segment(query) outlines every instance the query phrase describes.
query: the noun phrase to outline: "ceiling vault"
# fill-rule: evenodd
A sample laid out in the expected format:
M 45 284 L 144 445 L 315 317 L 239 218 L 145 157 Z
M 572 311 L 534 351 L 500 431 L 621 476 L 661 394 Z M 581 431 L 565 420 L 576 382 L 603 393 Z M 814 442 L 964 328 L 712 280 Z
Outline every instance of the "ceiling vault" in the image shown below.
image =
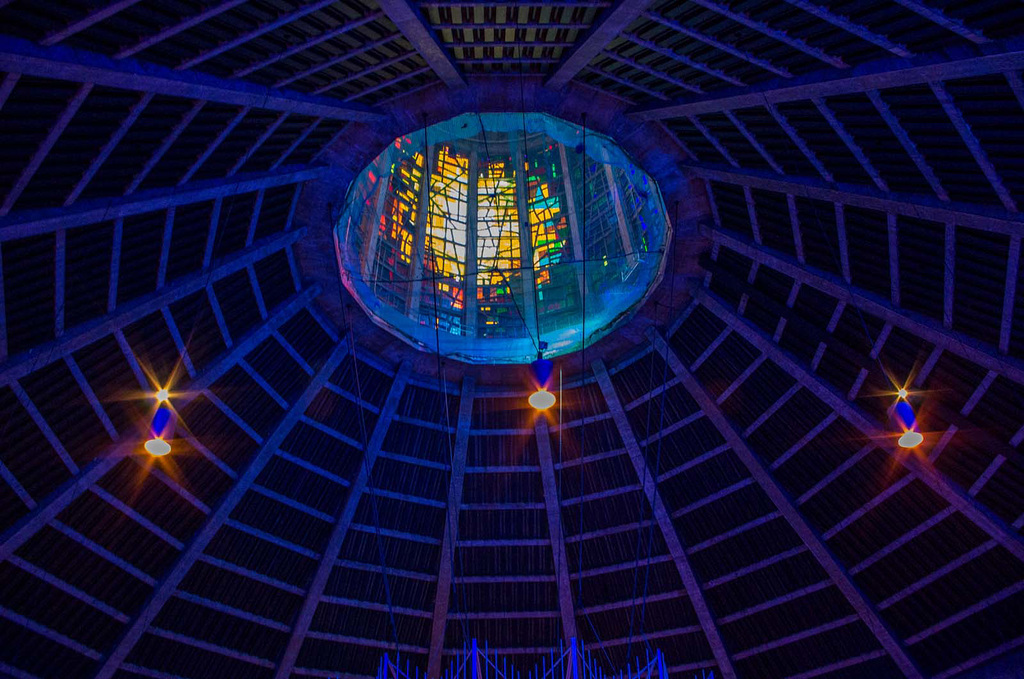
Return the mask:
M 316 610 L 349 530 L 355 518 L 359 504 L 367 488 L 373 489 L 373 470 L 391 423 L 397 411 L 411 372 L 411 364 L 405 361 L 398 369 L 384 404 L 380 412 L 370 438 L 366 443 L 358 475 L 350 487 L 341 513 L 338 517 L 327 544 L 320 557 L 317 569 L 306 591 L 302 606 L 294 623 L 286 650 L 275 672 L 275 677 L 282 679 L 289 677 L 293 670 Z M 361 408 L 358 417 L 365 417 Z
M 173 568 L 164 576 L 143 607 L 135 616 L 113 649 L 105 658 L 96 675 L 96 679 L 109 679 L 117 672 L 133 648 L 152 623 L 166 602 L 170 599 L 192 567 L 220 529 L 229 521 L 229 517 L 260 474 L 281 443 L 348 352 L 347 344 L 339 341 L 302 393 L 264 442 L 243 473 L 178 558 Z
M 152 64 L 126 60 L 115 61 L 102 55 L 60 46 L 42 47 L 21 39 L 5 35 L 0 37 L 0 71 L 131 90 L 141 92 L 188 98 L 232 105 L 258 107 L 263 109 L 336 119 L 369 122 L 383 119 L 384 114 L 362 105 L 342 103 L 334 99 L 263 87 L 245 82 L 224 80 L 211 75 L 193 71 L 176 71 Z
M 434 677 L 440 677 L 446 627 L 451 608 L 450 601 L 455 565 L 458 561 L 456 555 L 459 542 L 458 534 L 471 425 L 476 387 L 474 377 L 465 376 L 462 384 L 452 462 L 450 472 L 449 489 L 446 505 L 444 535 L 440 557 L 433 609 L 429 655 L 427 663 L 427 675 Z M 456 611 L 464 614 L 462 603 L 456 600 Z
M 862 0 L 853 12 L 819 0 L 379 0 L 179 3 L 0 0 L 0 240 L 0 637 L 0 675 L 40 677 L 340 676 L 371 679 L 381 654 L 395 652 L 434 679 L 472 636 L 521 668 L 573 637 L 612 663 L 642 647 L 663 649 L 670 676 L 891 676 L 942 679 L 1012 666 L 1022 658 L 1024 584 L 1024 324 L 1024 154 L 1024 8 L 1014 1 Z M 564 361 L 566 423 L 528 408 L 526 380 L 508 367 L 446 361 L 438 381 L 431 361 L 363 317 L 340 323 L 351 296 L 338 280 L 334 232 L 353 168 L 421 118 L 520 110 L 520 97 L 568 121 L 593 112 L 592 130 L 624 141 L 684 212 L 671 277 L 614 333 L 587 348 L 581 374 Z M 567 222 L 497 246 L 540 266 L 577 230 L 571 174 L 553 163 L 548 183 L 512 194 L 520 214 L 567 200 Z M 493 318 L 519 320 L 507 289 L 444 291 L 453 331 L 505 338 Z M 419 301 L 428 216 L 415 208 L 392 250 L 376 230 L 370 260 L 409 267 Z M 615 230 L 645 190 L 607 170 L 597 194 L 624 262 L 636 254 Z M 166 383 L 179 416 L 168 457 L 142 452 L 158 386 Z M 925 438 L 915 453 L 897 446 L 888 384 L 904 377 Z M 518 301 L 569 316 L 546 273 L 541 296 Z M 464 195 L 466 243 L 477 242 L 477 182 Z M 545 148 L 571 169 L 575 141 Z M 480 254 L 472 246 L 451 268 L 472 271 Z M 437 411 L 458 398 L 458 421 L 446 426 Z M 472 150 L 465 174 L 482 174 L 484 158 Z M 412 321 L 421 328 L 433 318 L 427 304 Z M 578 294 L 579 269 L 564 279 Z
M 823 383 L 818 376 L 807 372 L 806 368 L 788 355 L 746 321 L 716 299 L 705 288 L 697 290 L 696 297 L 700 303 L 724 321 L 734 330 L 792 374 L 800 376 L 802 384 L 865 434 L 878 442 L 878 446 L 907 468 L 912 474 L 1020 560 L 1024 562 L 1024 537 L 960 488 L 953 485 L 928 461 L 911 455 L 900 454 L 892 442 L 871 418 L 831 387 Z
M 671 557 L 675 565 L 721 673 L 726 679 L 735 679 L 736 673 L 718 627 L 706 601 L 705 596 L 693 570 L 685 549 L 677 533 L 650 469 L 636 439 L 604 363 L 599 358 L 591 365 L 616 427 L 624 443 L 626 450 L 646 498 L 652 509 L 653 517 L 660 529 Z
M 772 477 L 771 473 L 747 445 L 743 438 L 703 387 L 656 331 L 650 332 L 656 350 L 668 363 L 669 367 L 725 439 L 751 475 L 811 553 L 905 676 L 916 679 L 923 679 L 923 675 L 892 631 L 880 617 L 877 610 L 854 583 L 847 571 L 817 533 L 809 524 L 785 492 Z
M 613 40 L 652 4 L 652 0 L 615 0 L 615 2 L 595 25 L 591 26 L 583 38 L 569 53 L 555 72 L 546 82 L 546 86 L 552 89 L 562 88 L 590 63 Z
M 390 18 L 414 48 L 427 62 L 432 71 L 450 88 L 466 87 L 466 83 L 458 68 L 438 39 L 434 29 L 427 23 L 419 9 L 409 0 L 380 0 L 378 4 L 383 12 Z
M 661 105 L 639 107 L 629 114 L 637 121 L 657 120 L 819 98 L 869 92 L 874 90 L 915 85 L 1024 69 L 1024 51 L 1018 41 L 1009 41 L 980 55 L 976 52 L 963 50 L 939 57 L 933 55 L 901 59 L 886 59 L 865 64 L 849 71 L 821 70 L 796 79 L 775 80 L 741 89 L 737 88 L 718 93 L 691 97 Z
M 575 612 L 573 602 L 565 537 L 561 517 L 561 507 L 552 455 L 550 433 L 547 419 L 543 414 L 536 418 L 534 430 L 537 442 L 548 530 L 557 584 L 559 608 L 562 624 L 562 636 L 567 645 L 570 640 L 578 638 Z

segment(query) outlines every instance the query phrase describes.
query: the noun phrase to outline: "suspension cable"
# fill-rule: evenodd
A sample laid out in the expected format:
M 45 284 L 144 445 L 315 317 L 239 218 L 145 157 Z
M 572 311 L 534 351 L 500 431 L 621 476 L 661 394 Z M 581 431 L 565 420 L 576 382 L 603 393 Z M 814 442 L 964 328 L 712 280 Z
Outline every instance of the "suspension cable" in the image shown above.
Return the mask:
M 394 641 L 396 658 L 398 656 L 399 637 L 394 612 L 385 554 L 383 546 L 380 526 L 378 505 L 374 487 L 372 469 L 367 459 L 368 447 L 368 439 L 366 430 L 362 391 L 356 354 L 356 346 L 350 316 L 346 305 L 344 313 L 347 327 L 354 376 L 356 387 L 357 404 L 363 451 L 362 460 L 373 517 L 378 556 L 381 564 L 383 584 L 390 622 Z
M 451 438 L 452 436 L 451 423 L 446 382 L 443 377 L 443 365 L 440 347 L 440 330 L 439 307 L 437 291 L 437 279 L 438 257 L 435 249 L 430 248 L 432 300 L 434 313 L 435 351 L 438 398 L 443 400 L 446 425 L 446 439 L 448 450 L 449 471 L 448 492 L 446 499 L 445 526 L 451 546 L 449 554 L 449 564 L 452 574 L 452 585 L 456 592 L 456 612 L 459 608 L 458 579 L 455 565 L 463 566 L 461 558 L 457 561 L 455 556 L 457 548 L 457 517 L 453 527 L 448 505 L 451 494 L 454 466 L 454 449 Z M 425 232 L 431 228 L 432 207 L 431 190 L 433 179 L 430 167 L 430 157 L 428 138 L 428 127 L 425 114 L 423 120 L 424 146 L 424 184 L 427 201 L 425 208 Z M 465 598 L 465 588 L 463 588 L 462 623 L 464 639 L 469 637 L 468 619 Z M 444 234 L 447 238 L 447 225 Z M 428 234 L 424 233 L 424 242 Z

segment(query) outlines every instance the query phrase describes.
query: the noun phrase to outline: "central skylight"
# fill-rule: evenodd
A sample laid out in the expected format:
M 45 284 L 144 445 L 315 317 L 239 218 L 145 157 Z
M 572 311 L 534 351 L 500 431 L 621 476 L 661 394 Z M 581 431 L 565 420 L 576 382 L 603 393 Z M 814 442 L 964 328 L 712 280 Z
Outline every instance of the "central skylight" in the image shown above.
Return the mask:
M 466 361 L 485 363 L 522 363 L 534 359 L 541 348 L 547 358 L 571 352 L 602 337 L 629 318 L 660 278 L 669 229 L 662 198 L 653 181 L 611 139 L 545 114 L 484 114 L 465 114 L 396 139 L 353 181 L 334 232 L 339 264 L 346 287 L 376 322 L 419 348 Z

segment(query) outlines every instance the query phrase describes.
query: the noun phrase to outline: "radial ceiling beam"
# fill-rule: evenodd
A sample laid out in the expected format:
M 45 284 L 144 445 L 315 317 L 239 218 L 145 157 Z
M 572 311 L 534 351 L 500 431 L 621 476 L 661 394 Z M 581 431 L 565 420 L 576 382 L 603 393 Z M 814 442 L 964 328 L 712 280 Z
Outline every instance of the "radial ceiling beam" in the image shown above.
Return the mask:
M 831 55 L 820 49 L 798 38 L 792 37 L 787 31 L 775 28 L 765 23 L 755 20 L 745 13 L 734 11 L 729 7 L 712 0 L 690 0 L 692 3 L 716 13 L 759 33 L 778 41 L 819 60 L 835 68 L 849 68 L 847 64 L 839 57 Z
M 28 186 L 35 174 L 39 169 L 52 149 L 92 90 L 93 85 L 87 83 L 80 86 L 75 94 L 66 106 L 60 117 L 55 121 L 46 137 L 36 150 L 25 168 L 7 194 L 3 203 L 0 207 L 0 215 L 8 214 L 19 197 Z
M 893 42 L 884 36 L 850 20 L 846 17 L 835 14 L 825 7 L 809 0 L 785 0 L 783 1 L 806 12 L 851 34 L 859 37 L 904 58 L 913 55 L 905 46 Z
M 722 94 L 689 97 L 663 105 L 655 105 L 634 110 L 630 115 L 639 121 L 656 120 L 812 99 L 867 92 L 871 90 L 922 84 L 1024 69 L 1024 41 L 1015 40 L 1000 43 L 1001 49 L 979 55 L 977 50 L 958 50 L 954 54 L 930 55 L 908 59 L 900 58 L 878 60 L 846 71 L 825 70 L 788 80 L 776 79 L 763 84 L 741 90 L 733 89 Z
M 642 38 L 636 34 L 626 32 L 621 35 L 629 41 L 684 65 L 725 81 L 737 86 L 745 86 L 744 82 L 728 74 L 721 70 L 700 62 L 661 46 L 654 42 Z
M 335 99 L 273 89 L 238 80 L 228 81 L 206 74 L 189 71 L 177 71 L 153 64 L 127 59 L 116 61 L 99 54 L 62 46 L 42 47 L 25 40 L 6 35 L 0 37 L 0 71 L 170 96 L 343 120 L 370 122 L 384 119 L 384 114 L 359 104 L 344 104 Z
M 940 26 L 974 43 L 982 44 L 990 41 L 979 31 L 968 27 L 960 20 L 947 16 L 941 9 L 929 6 L 926 2 L 918 0 L 894 0 L 894 2 Z
M 79 476 L 75 477 L 52 493 L 31 512 L 4 533 L 0 551 L 0 562 L 4 561 L 99 480 L 125 457 L 135 451 L 138 439 L 117 443 L 87 465 Z M 294 297 L 292 301 L 283 306 L 266 322 L 212 365 L 191 384 L 182 400 L 176 401 L 176 407 L 180 408 L 192 398 L 191 394 L 199 394 L 235 365 L 239 359 L 250 352 L 272 334 L 284 323 L 319 294 L 319 288 L 313 287 Z
M 705 179 L 829 202 L 945 223 L 949 222 L 980 230 L 1009 235 L 1020 234 L 1024 226 L 1024 218 L 1019 214 L 988 206 L 954 202 L 944 202 L 929 196 L 886 193 L 873 187 L 840 183 L 828 183 L 815 178 L 796 176 L 783 177 L 758 170 L 743 170 L 698 163 L 684 163 L 679 166 L 685 172 Z
M 931 89 L 977 163 L 1008 211 L 1018 212 L 1016 202 L 1002 180 L 994 165 L 984 150 L 980 141 L 975 134 L 957 105 L 942 83 L 931 83 Z
M 776 65 L 751 53 L 727 43 L 721 41 L 711 36 L 692 29 L 682 23 L 653 12 L 644 11 L 643 15 L 646 19 L 656 22 L 682 35 L 727 53 L 739 59 L 786 78 L 792 77 L 791 73 L 786 69 Z
M 281 15 L 252 29 L 184 61 L 175 70 L 184 70 L 192 68 L 208 60 L 257 38 L 262 35 L 287 25 L 311 13 L 333 4 L 334 0 L 320 0 L 312 3 L 300 5 L 298 9 Z
M 79 196 L 128 132 L 152 100 L 155 95 L 148 93 L 143 93 L 139 100 L 132 108 L 116 130 L 90 164 L 65 200 L 64 205 L 67 206 L 76 201 Z
M 122 59 L 135 54 L 192 27 L 204 22 L 239 5 L 244 4 L 250 0 L 226 0 L 218 4 L 208 7 L 201 12 L 168 27 L 132 45 L 124 47 L 114 55 L 114 59 Z
M 744 439 L 704 388 L 657 332 L 652 329 L 650 333 L 656 349 L 687 391 L 725 439 L 755 480 L 818 562 L 905 676 L 917 679 L 924 678 L 892 631 L 881 618 L 875 608 L 854 583 L 846 570 L 827 546 L 820 535 L 810 526 L 791 500 L 774 479 L 768 469 L 749 447 Z
M 355 516 L 363 494 L 372 483 L 373 468 L 393 419 L 397 411 L 411 372 L 411 363 L 404 361 L 398 370 L 365 449 L 358 476 L 350 488 L 343 507 L 330 536 L 293 627 L 286 649 L 275 673 L 275 679 L 285 679 L 291 675 L 322 595 Z M 353 361 L 357 360 L 354 354 L 350 354 Z
M 662 532 L 668 551 L 677 568 L 681 579 L 723 677 L 733 679 L 737 676 L 720 634 L 672 521 L 665 504 L 657 488 L 657 481 L 653 476 L 630 425 L 606 368 L 600 359 L 593 362 L 593 369 L 603 395 L 644 491 L 645 496 L 652 507 L 653 517 Z
M 10 384 L 54 361 L 81 349 L 115 331 L 158 311 L 173 302 L 202 289 L 207 285 L 222 279 L 298 241 L 304 234 L 304 228 L 274 235 L 218 261 L 214 267 L 195 272 L 177 280 L 172 284 L 121 306 L 110 313 L 65 331 L 63 336 L 13 357 L 0 367 L 0 385 Z
M 420 11 L 408 0 L 380 0 L 378 4 L 380 8 L 395 25 L 443 82 L 450 88 L 465 88 L 466 83 L 455 64 Z
M 1024 362 L 1016 358 L 999 354 L 994 348 L 986 350 L 985 345 L 943 326 L 939 323 L 908 310 L 895 308 L 888 300 L 863 290 L 829 274 L 799 263 L 787 256 L 747 242 L 729 233 L 715 230 L 710 233 L 712 241 L 792 278 L 796 281 L 834 297 L 839 303 L 852 305 L 857 308 L 933 344 L 937 347 L 961 356 L 986 369 L 999 373 L 1020 384 L 1024 384 Z
M 565 86 L 598 56 L 604 48 L 628 28 L 630 24 L 642 14 L 652 2 L 652 0 L 618 0 L 612 7 L 604 11 L 599 21 L 590 27 L 583 37 L 565 58 L 553 75 L 546 81 L 546 86 L 551 89 L 559 89 Z
M 455 558 L 455 546 L 458 541 L 459 513 L 461 509 L 470 429 L 472 424 L 472 410 L 476 381 L 470 376 L 465 376 L 463 380 L 459 405 L 458 424 L 451 467 L 444 539 L 442 545 L 432 621 L 431 638 L 426 677 L 440 677 L 446 624 L 450 607 L 450 598 Z
M 800 361 L 792 357 L 756 328 L 740 317 L 702 286 L 694 294 L 698 301 L 759 350 L 768 354 L 773 361 L 823 402 L 856 427 L 932 490 L 978 527 L 1010 552 L 1020 561 L 1024 561 L 1024 537 L 959 487 L 955 486 L 928 461 L 917 456 L 904 454 L 876 421 L 864 413 L 831 386 L 824 383 L 819 376 L 809 372 Z
M 577 638 L 576 618 L 573 606 L 564 534 L 561 519 L 561 507 L 552 455 L 548 422 L 544 413 L 537 413 L 535 424 L 535 434 L 538 447 L 545 507 L 556 577 L 563 636 L 567 643 L 571 640 Z
M 304 42 L 293 46 L 282 52 L 276 53 L 260 61 L 251 64 L 234 72 L 230 77 L 234 78 L 243 77 L 317 45 L 337 37 L 358 27 L 379 19 L 383 16 L 382 12 L 376 11 L 362 17 L 354 19 L 336 27 L 334 29 L 316 34 Z
M 96 679 L 110 679 L 117 671 L 135 645 L 174 593 L 193 565 L 227 520 L 281 444 L 331 375 L 348 351 L 347 343 L 339 342 L 327 359 L 310 381 L 301 395 L 281 420 L 257 452 L 244 473 L 227 493 L 221 503 L 197 533 L 125 631 L 96 674 Z
M 0 218 L 0 242 L 29 237 L 144 213 L 246 193 L 301 182 L 319 177 L 327 168 L 321 167 L 296 166 L 286 168 L 282 171 L 261 173 L 214 180 L 195 182 L 184 186 L 147 191 L 129 197 L 83 201 L 71 207 L 21 211 Z

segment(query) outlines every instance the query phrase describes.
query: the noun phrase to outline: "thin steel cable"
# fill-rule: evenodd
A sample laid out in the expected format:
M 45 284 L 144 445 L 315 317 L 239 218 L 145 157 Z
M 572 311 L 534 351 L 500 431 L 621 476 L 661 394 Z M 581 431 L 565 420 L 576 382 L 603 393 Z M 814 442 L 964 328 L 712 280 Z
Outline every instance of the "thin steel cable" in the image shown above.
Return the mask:
M 453 527 L 449 513 L 448 500 L 451 496 L 454 466 L 454 450 L 451 438 L 452 434 L 447 391 L 443 377 L 443 369 L 440 346 L 439 311 L 436 274 L 438 264 L 436 251 L 431 247 L 433 259 L 431 263 L 431 274 L 432 299 L 434 311 L 435 349 L 438 398 L 443 400 L 446 420 L 446 439 L 448 446 L 449 470 L 448 493 L 446 497 L 445 517 L 445 526 L 451 545 L 449 556 L 452 579 L 452 586 L 456 592 L 456 612 L 458 612 L 458 579 L 455 567 L 456 563 L 465 571 L 461 558 L 456 559 L 457 543 L 457 521 Z M 425 229 L 429 229 L 432 212 L 431 188 L 433 179 L 430 168 L 430 156 L 428 138 L 428 127 L 425 114 L 423 119 L 424 131 L 424 171 L 425 193 L 427 197 Z M 469 627 L 464 586 L 463 589 L 463 614 L 462 621 L 464 640 L 469 637 Z M 426 240 L 426 232 L 422 235 Z
M 647 598 L 650 581 L 650 568 L 653 550 L 654 527 L 656 503 L 660 495 L 656 492 L 651 503 L 651 519 L 648 528 L 647 562 L 645 570 L 644 586 L 640 622 L 640 634 L 646 644 L 648 651 L 653 652 L 652 648 L 645 635 L 645 622 Z M 668 388 L 668 361 L 663 360 L 662 387 L 658 430 L 659 434 L 664 431 L 665 401 Z M 657 450 L 654 467 L 653 480 L 657 491 L 661 455 L 664 436 L 659 435 L 657 443 Z M 675 287 L 676 277 L 673 269 L 670 284 L 670 307 L 675 297 Z M 673 267 L 677 265 L 677 249 L 678 239 L 674 239 L 670 263 Z M 673 224 L 674 229 L 678 227 L 678 212 L 679 204 L 676 200 L 675 207 L 675 218 Z M 652 335 L 652 357 L 657 356 L 653 343 Z
M 584 492 L 586 440 L 586 428 L 588 413 L 587 402 L 595 405 L 588 395 L 586 384 L 586 297 L 587 284 L 586 271 L 588 199 L 589 191 L 587 183 L 587 139 L 586 112 L 582 116 L 582 128 L 583 144 L 582 159 L 583 209 L 584 219 L 581 225 L 581 234 L 583 257 L 582 267 L 583 287 L 581 295 L 581 350 L 580 389 L 583 405 L 579 453 L 580 457 L 579 470 L 579 487 L 581 495 L 578 517 L 578 530 L 580 535 L 584 534 L 584 504 L 582 497 Z M 584 617 L 601 646 L 608 668 L 615 668 L 607 651 L 604 646 L 600 635 L 583 603 L 583 540 L 578 541 L 578 598 L 577 602 L 578 608 L 584 612 Z
M 536 276 L 536 261 L 535 250 L 537 243 L 534 237 L 534 232 L 529 215 L 530 188 L 529 177 L 530 168 L 527 138 L 526 106 L 525 99 L 525 73 L 523 69 L 523 49 L 521 45 L 517 51 L 519 62 L 521 113 L 523 132 L 522 142 L 524 167 L 516 170 L 523 170 L 523 194 L 526 198 L 524 207 L 527 214 L 520 215 L 520 222 L 524 224 L 530 244 L 530 254 L 531 260 L 529 268 L 533 272 L 532 281 L 534 304 L 534 320 L 536 327 L 537 339 L 536 343 L 539 357 L 543 349 L 539 317 L 539 299 Z M 519 8 L 517 3 L 515 10 L 518 23 Z M 520 239 L 524 236 L 520 228 Z
M 373 518 L 378 555 L 382 569 L 382 579 L 395 648 L 396 658 L 399 654 L 399 638 L 394 612 L 385 553 L 382 542 L 379 521 L 379 510 L 373 483 L 373 471 L 367 459 L 368 445 L 364 410 L 362 406 L 363 400 L 354 335 L 349 314 L 346 307 L 345 316 L 350 346 L 350 350 L 358 401 L 359 421 L 362 440 L 363 454 L 362 458 L 363 468 L 366 475 Z
M 587 183 L 587 139 L 586 114 L 584 111 L 582 118 L 583 151 L 582 157 L 583 211 L 583 221 L 581 229 L 582 250 L 584 254 L 583 263 L 583 291 L 581 297 L 581 367 L 580 371 L 581 381 L 580 390 L 584 403 L 587 396 L 586 387 L 586 298 L 587 281 L 586 272 L 586 266 L 588 211 L 588 203 L 589 189 Z M 579 486 L 582 496 L 584 485 L 584 465 L 586 446 L 586 433 L 587 413 L 584 405 L 582 419 L 579 452 L 580 457 Z M 578 552 L 578 605 L 583 608 L 582 597 L 583 541 L 581 540 L 577 548 Z M 580 501 L 578 528 L 581 535 L 585 532 L 583 520 L 583 502 Z
M 640 475 L 641 489 L 637 502 L 639 513 L 636 535 L 633 576 L 633 582 L 631 599 L 630 618 L 626 657 L 631 657 L 633 635 L 636 618 L 636 599 L 639 580 L 639 570 L 638 566 L 640 561 L 644 523 L 646 516 L 646 504 L 650 504 L 653 512 L 653 503 L 645 503 L 643 488 L 648 471 L 648 461 L 646 452 L 642 452 L 643 470 Z M 654 344 L 653 337 L 650 341 L 650 356 L 647 394 L 652 394 L 654 390 Z M 651 407 L 654 399 L 649 397 L 646 404 L 646 413 L 645 434 L 649 440 L 651 433 Z M 664 378 L 663 376 L 661 405 L 663 413 L 664 401 Z M 646 570 L 649 576 L 649 559 Z

